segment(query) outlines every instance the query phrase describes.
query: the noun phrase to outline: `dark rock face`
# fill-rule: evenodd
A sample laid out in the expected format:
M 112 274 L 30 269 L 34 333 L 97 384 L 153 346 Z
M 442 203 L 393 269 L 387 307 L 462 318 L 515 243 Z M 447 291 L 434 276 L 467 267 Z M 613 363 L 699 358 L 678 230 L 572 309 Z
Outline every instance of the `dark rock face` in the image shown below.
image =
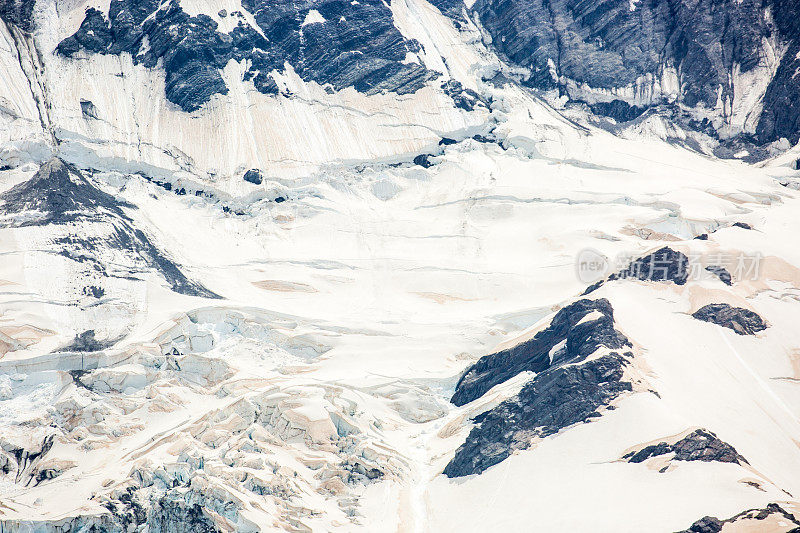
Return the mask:
M 747 73 L 766 62 L 761 39 L 775 37 L 789 48 L 766 91 L 764 109 L 756 128 L 757 141 L 764 143 L 784 137 L 795 143 L 800 135 L 800 81 L 794 74 L 800 65 L 800 26 L 796 18 L 797 0 L 700 0 L 693 2 L 678 0 L 640 0 L 633 5 L 627 0 L 477 0 L 470 9 L 491 36 L 493 46 L 512 62 L 530 69 L 529 85 L 545 89 L 559 88 L 562 93 L 581 99 L 582 95 L 569 95 L 570 86 L 583 85 L 595 89 L 611 89 L 629 86 L 649 75 L 659 79 L 665 67 L 673 65 L 679 73 L 678 103 L 688 107 L 714 109 L 721 86 L 721 100 L 729 109 L 735 95 L 734 72 Z M 611 101 L 600 91 L 594 91 L 600 102 L 593 112 L 628 121 L 643 109 L 628 109 L 635 102 L 624 102 L 621 96 Z M 459 0 L 440 0 L 437 5 L 445 13 L 458 13 L 463 5 Z M 657 97 L 648 102 L 652 105 L 671 104 L 668 100 Z M 716 117 L 721 122 L 727 119 L 723 113 Z
M 482 357 L 463 375 L 457 384 L 451 402 L 457 405 L 463 405 L 481 396 L 494 386 L 526 371 L 541 372 L 551 366 L 582 360 L 593 353 L 602 345 L 612 349 L 621 349 L 631 344 L 623 334 L 614 329 L 613 320 L 613 310 L 607 299 L 592 300 L 584 299 L 571 304 L 561 310 L 556 314 L 547 328 L 539 332 L 531 339 L 512 348 Z M 593 311 L 599 313 L 599 317 L 579 323 Z M 561 342 L 566 342 L 562 348 L 551 355 L 551 351 Z
M 488 107 L 488 102 L 476 92 L 472 90 L 464 88 L 462 84 L 456 80 L 448 80 L 442 84 L 442 89 L 453 101 L 455 106 L 466 111 L 472 111 L 476 106 L 481 105 Z
M 108 346 L 105 345 L 96 340 L 94 330 L 88 330 L 76 336 L 73 342 L 59 351 L 84 352 L 95 352 L 103 349 Z
M 772 0 L 766 4 L 771 5 L 779 33 L 788 42 L 788 48 L 772 81 L 768 87 L 764 99 L 764 109 L 757 126 L 756 134 L 759 141 L 764 142 L 784 137 L 793 142 L 797 142 L 800 129 L 800 80 L 796 75 L 800 65 L 800 21 L 797 16 L 798 5 L 796 0 Z
M 762 509 L 752 509 L 744 511 L 730 518 L 723 520 L 718 519 L 714 517 L 707 516 L 699 520 L 687 529 L 678 533 L 719 533 L 726 524 L 734 524 L 738 522 L 755 521 L 762 521 L 774 515 L 788 523 L 785 530 L 794 532 L 800 530 L 800 520 L 794 515 L 788 512 L 779 505 L 772 502 Z M 758 523 L 752 523 L 744 525 L 743 523 L 744 528 L 750 527 L 752 531 L 758 531 Z
M 420 166 L 424 168 L 430 168 L 434 163 L 430 161 L 430 154 L 422 154 L 417 156 L 413 158 L 413 163 Z
M 82 112 L 82 116 L 86 119 L 98 119 L 97 110 L 92 101 L 85 100 L 81 100 L 80 105 Z
M 141 230 L 134 227 L 132 219 L 123 211 L 123 207 L 132 208 L 118 201 L 112 196 L 94 187 L 76 168 L 65 163 L 61 159 L 55 158 L 42 166 L 30 180 L 17 185 L 0 195 L 2 211 L 8 220 L 2 224 L 6 227 L 17 227 L 55 225 L 68 225 L 74 222 L 94 222 L 111 225 L 106 237 L 86 237 L 76 233 L 54 239 L 60 254 L 79 262 L 88 261 L 98 270 L 109 276 L 105 263 L 94 256 L 93 251 L 103 246 L 122 251 L 129 256 L 134 264 L 156 270 L 163 276 L 173 291 L 183 294 L 215 298 L 219 297 L 201 285 L 188 279 L 177 266 L 158 249 Z M 131 276 L 130 271 L 121 276 Z
M 451 0 L 432 0 L 430 3 L 439 9 L 441 13 L 450 17 L 455 20 L 457 28 L 460 28 L 460 23 L 463 19 L 463 15 L 465 7 L 462 2 Z
M 723 522 L 713 517 L 707 516 L 692 524 L 692 525 L 689 529 L 681 533 L 718 533 L 722 530 Z
M 56 157 L 40 168 L 38 172 L 29 180 L 19 184 L 0 195 L 3 205 L 3 211 L 6 217 L 18 215 L 5 223 L 6 227 L 20 227 L 67 223 L 84 220 L 101 220 L 107 213 L 125 217 L 121 207 L 130 207 L 117 201 L 114 197 L 95 188 L 74 168 Z
M 631 105 L 622 100 L 616 99 L 609 102 L 600 102 L 590 105 L 591 110 L 596 114 L 612 118 L 618 122 L 628 122 L 642 115 L 647 109 L 646 107 Z
M 610 276 L 609 280 L 618 279 L 633 278 L 645 281 L 671 281 L 678 285 L 684 285 L 688 279 L 689 265 L 688 257 L 682 253 L 673 250 L 668 247 L 663 247 L 655 252 L 635 260 L 624 270 Z
M 689 258 L 684 254 L 667 247 L 663 247 L 655 252 L 632 261 L 624 270 L 611 274 L 606 281 L 630 278 L 638 279 L 644 281 L 671 281 L 678 285 L 684 285 L 688 279 L 689 269 Z M 605 282 L 602 280 L 590 286 L 584 291 L 583 295 L 587 295 L 600 287 Z
M 457 451 L 454 457 L 444 470 L 444 474 L 451 478 L 480 473 L 510 456 L 513 451 L 529 447 L 531 438 L 551 435 L 568 426 L 600 416 L 597 410 L 622 394 L 632 390 L 632 384 L 621 379 L 627 362 L 625 357 L 615 352 L 580 365 L 554 368 L 541 373 L 523 387 L 519 394 L 480 416 L 480 423 L 472 429 L 465 442 Z
M 474 9 L 502 52 L 516 63 L 532 67 L 552 84 L 557 83 L 548 66 L 548 60 L 554 62 L 555 74 L 596 87 L 612 88 L 630 84 L 645 73 L 654 73 L 662 62 L 661 51 L 687 73 L 686 85 L 692 84 L 684 98 L 691 107 L 701 101 L 713 107 L 716 101 L 715 90 L 710 87 L 722 82 L 728 88 L 728 79 L 723 79 L 735 61 L 743 62 L 748 71 L 758 63 L 757 51 L 761 36 L 769 30 L 760 13 L 760 2 L 750 1 L 741 6 L 729 0 L 702 0 L 693 4 L 667 0 L 653 0 L 638 2 L 632 11 L 627 0 L 606 0 L 587 2 L 565 0 L 524 2 L 518 1 L 477 0 Z M 715 51 L 713 46 L 721 43 L 723 47 Z M 730 35 L 722 35 L 729 26 Z
M 31 32 L 33 29 L 33 9 L 35 4 L 35 0 L 3 0 L 0 4 L 0 19 L 21 29 L 26 32 Z
M 260 171 L 255 169 L 250 169 L 244 174 L 243 179 L 248 182 L 253 184 L 258 185 L 262 184 L 263 179 L 262 175 Z
M 687 461 L 701 461 L 705 462 L 716 461 L 742 464 L 747 462 L 733 447 L 721 440 L 713 433 L 702 429 L 698 429 L 670 446 L 665 442 L 647 446 L 636 452 L 632 452 L 624 457 L 631 463 L 640 463 L 652 457 L 674 453 L 674 460 Z
M 82 49 L 91 52 L 103 52 L 109 47 L 114 37 L 110 29 L 103 13 L 94 8 L 89 8 L 86 12 L 85 18 L 76 33 L 71 36 L 60 43 L 57 49 L 58 52 L 67 55 L 71 55 Z
M 98 299 L 102 297 L 105 293 L 105 291 L 102 287 L 94 286 L 88 286 L 84 288 L 83 293 L 88 296 Z
M 740 335 L 752 335 L 767 328 L 767 325 L 759 315 L 749 310 L 737 307 L 733 307 L 727 304 L 708 304 L 695 312 L 692 316 L 697 319 L 716 324 L 731 329 Z
M 721 281 L 727 285 L 732 285 L 732 279 L 731 275 L 726 268 L 719 266 L 714 265 L 710 265 L 706 267 L 707 271 L 717 276 Z
M 82 50 L 89 53 L 119 54 L 128 51 L 136 63 L 154 69 L 160 60 L 166 75 L 167 99 L 187 111 L 195 111 L 215 94 L 226 94 L 228 90 L 219 71 L 231 60 L 251 62 L 245 78 L 252 80 L 257 90 L 266 94 L 277 94 L 278 87 L 269 73 L 273 70 L 283 71 L 285 62 L 289 62 L 303 79 L 333 86 L 336 90 L 351 86 L 361 92 L 371 94 L 383 91 L 393 91 L 401 94 L 415 92 L 435 75 L 417 63 L 404 63 L 407 53 L 421 50 L 417 42 L 404 39 L 393 23 L 392 13 L 387 4 L 379 0 L 352 2 L 345 0 L 311 0 L 297 1 L 243 0 L 243 6 L 254 16 L 258 29 L 247 23 L 240 11 L 229 14 L 240 22 L 231 33 L 219 33 L 217 23 L 205 14 L 190 18 L 175 0 L 159 10 L 161 2 L 154 0 L 111 0 L 108 17 L 93 8 L 88 9 L 79 30 L 59 44 L 57 53 L 70 57 Z M 310 10 L 316 10 L 325 21 L 304 24 Z
M 699 461 L 710 462 L 708 461 L 747 463 L 747 461 L 730 445 L 722 441 L 713 433 L 702 429 L 698 429 L 673 445 L 672 450 L 675 454 L 675 459 L 683 461 Z
M 606 299 L 596 300 L 580 300 L 564 308 L 555 315 L 549 327 L 516 347 L 481 358 L 459 381 L 452 402 L 459 406 L 479 397 L 493 386 L 527 370 L 537 372 L 536 376 L 523 386 L 519 394 L 475 418 L 476 424 L 443 473 L 451 478 L 480 473 L 507 458 L 513 451 L 528 448 L 533 437 L 546 437 L 568 426 L 600 416 L 598 410 L 622 394 L 632 390 L 632 383 L 623 380 L 625 368 L 632 353 L 613 352 L 577 365 L 602 346 L 617 350 L 631 345 L 626 337 L 614 328 L 612 307 Z M 595 311 L 599 316 L 587 317 Z

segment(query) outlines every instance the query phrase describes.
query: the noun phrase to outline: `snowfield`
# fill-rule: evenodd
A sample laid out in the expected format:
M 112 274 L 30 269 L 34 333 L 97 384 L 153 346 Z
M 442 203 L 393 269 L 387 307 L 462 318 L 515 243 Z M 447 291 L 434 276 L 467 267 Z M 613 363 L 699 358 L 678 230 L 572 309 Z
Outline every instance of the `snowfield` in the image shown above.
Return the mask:
M 51 54 L 58 42 L 75 30 L 88 3 L 47 0 L 37 3 L 42 71 L 17 60 L 21 36 L 0 28 L 0 255 L 0 527 L 4 531 L 453 531 L 679 531 L 707 516 L 730 520 L 721 531 L 790 531 L 800 518 L 800 178 L 794 167 L 798 148 L 757 165 L 715 158 L 706 144 L 655 115 L 619 130 L 521 86 L 480 41 L 480 29 L 467 20 L 460 31 L 425 0 L 394 0 L 390 6 L 400 32 L 424 46 L 419 61 L 477 93 L 483 103 L 470 111 L 456 107 L 435 83 L 411 95 L 365 95 L 349 89 L 332 93 L 289 72 L 280 78 L 288 93 L 270 97 L 254 90 L 234 60 L 224 70 L 230 92 L 187 114 L 165 100 L 162 77 L 125 56 L 95 55 L 70 60 Z M 580 361 L 557 362 L 572 341 L 565 339 L 550 350 L 547 370 L 520 372 L 461 406 L 451 402 L 462 375 L 482 357 L 531 341 L 571 302 L 605 298 L 613 308 L 613 327 L 629 341 L 622 380 L 632 385 L 585 420 L 530 437 L 485 471 L 451 478 L 442 473 L 488 413 L 524 396 L 525 387 L 553 372 L 596 362 L 613 351 L 602 345 Z M 602 278 L 665 246 L 688 257 L 693 267 L 684 283 L 619 277 L 590 292 L 576 271 L 578 259 L 587 248 L 609 260 Z M 673 451 L 632 463 L 628 454 L 662 442 L 673 444 L 699 427 L 714 434 L 745 460 L 681 460 Z M 691 315 L 708 304 L 723 304 L 755 312 L 767 327 L 749 336 Z M 63 167 L 72 193 L 40 198 L 24 184 Z M 186 11 L 217 13 L 211 2 L 183 2 Z M 80 100 L 91 101 L 103 119 L 83 117 Z M 258 185 L 241 179 L 247 169 L 260 169 L 265 179 Z M 9 198 L 23 198 L 36 208 L 16 212 Z M 591 326 L 601 319 L 595 311 L 572 327 Z M 725 267 L 730 284 L 705 266 Z M 762 519 L 739 513 L 765 509 Z

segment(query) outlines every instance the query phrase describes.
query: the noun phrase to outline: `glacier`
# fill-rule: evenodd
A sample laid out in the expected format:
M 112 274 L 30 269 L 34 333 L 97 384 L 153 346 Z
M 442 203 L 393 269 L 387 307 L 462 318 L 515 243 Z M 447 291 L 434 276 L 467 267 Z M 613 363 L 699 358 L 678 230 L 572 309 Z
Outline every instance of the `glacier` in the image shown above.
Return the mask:
M 796 1 L 652 0 L 549 1 L 361 0 L 0 0 L 0 454 L 0 530 L 11 532 L 384 532 L 511 531 L 690 532 L 793 531 L 800 526 L 800 184 Z

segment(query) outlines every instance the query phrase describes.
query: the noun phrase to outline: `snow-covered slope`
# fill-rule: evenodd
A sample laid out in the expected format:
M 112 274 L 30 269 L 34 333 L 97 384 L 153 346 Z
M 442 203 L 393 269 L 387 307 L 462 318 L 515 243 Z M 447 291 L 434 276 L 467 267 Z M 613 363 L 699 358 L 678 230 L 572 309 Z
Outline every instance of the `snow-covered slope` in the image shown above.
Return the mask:
M 794 148 L 757 165 L 714 157 L 715 139 L 655 113 L 613 125 L 579 108 L 559 105 L 519 82 L 520 69 L 502 62 L 479 25 L 442 4 L 419 0 L 367 3 L 382 39 L 408 51 L 402 62 L 372 50 L 353 28 L 325 29 L 361 12 L 357 2 L 289 2 L 282 6 L 312 45 L 284 34 L 257 2 L 38 1 L 12 3 L 0 31 L 0 226 L 0 527 L 4 531 L 682 531 L 790 531 L 800 526 L 800 256 L 800 181 Z M 142 9 L 152 21 L 176 8 L 227 35 L 245 26 L 285 52 L 287 62 L 269 72 L 277 90 L 262 92 L 251 67 L 270 58 L 225 57 L 218 70 L 226 92 L 170 92 L 169 49 L 151 64 L 115 47 L 125 36 L 109 20 L 125 21 L 125 9 Z M 336 53 L 379 54 L 349 65 L 387 90 L 340 86 L 326 64 L 302 54 L 318 51 L 322 30 Z M 83 44 L 66 56 L 54 50 L 81 28 Z M 189 94 L 207 99 L 188 112 L 175 101 Z

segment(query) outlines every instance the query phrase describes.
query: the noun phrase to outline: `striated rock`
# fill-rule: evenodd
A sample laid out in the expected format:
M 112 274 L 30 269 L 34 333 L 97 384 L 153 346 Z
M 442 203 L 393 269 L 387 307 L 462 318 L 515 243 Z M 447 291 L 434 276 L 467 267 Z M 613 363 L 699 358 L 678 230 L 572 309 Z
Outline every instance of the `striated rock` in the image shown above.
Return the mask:
M 598 410 L 622 394 L 632 390 L 632 383 L 623 380 L 627 357 L 614 352 L 580 365 L 552 368 L 541 373 L 524 386 L 517 396 L 504 402 L 478 417 L 478 425 L 471 430 L 464 444 L 458 448 L 454 457 L 442 472 L 451 478 L 481 473 L 488 468 L 506 459 L 513 451 L 528 448 L 532 438 L 551 435 L 568 426 L 599 416 Z
M 715 434 L 702 429 L 698 429 L 686 437 L 677 442 L 672 446 L 672 450 L 675 454 L 675 459 L 685 461 L 709 461 L 747 463 L 745 459 L 736 452 L 735 448 L 719 439 Z
M 767 325 L 759 315 L 752 311 L 743 308 L 733 307 L 727 304 L 708 304 L 692 314 L 694 318 L 719 325 L 733 330 L 740 335 L 753 335 L 757 332 L 766 329 Z
M 302 2 L 269 2 L 265 0 L 245 0 L 242 6 L 253 15 L 257 27 L 252 26 L 239 11 L 229 14 L 238 18 L 238 25 L 229 33 L 218 32 L 218 23 L 204 13 L 191 18 L 175 0 L 162 7 L 159 1 L 112 0 L 107 16 L 93 8 L 88 9 L 79 29 L 57 46 L 57 53 L 71 58 L 80 52 L 110 54 L 129 53 L 136 64 L 151 68 L 162 67 L 166 75 L 166 93 L 168 100 L 188 112 L 197 110 L 215 94 L 227 94 L 228 89 L 219 71 L 231 60 L 249 63 L 245 79 L 251 80 L 258 91 L 267 94 L 278 94 L 278 87 L 270 72 L 283 70 L 288 62 L 304 80 L 332 86 L 336 90 L 351 87 L 368 94 L 389 90 L 402 94 L 416 91 L 436 75 L 418 63 L 405 61 L 407 53 L 419 52 L 420 46 L 416 41 L 404 39 L 396 27 L 388 4 L 375 0 L 348 2 L 337 0 L 306 0 Z M 313 9 L 323 20 L 310 24 L 304 22 Z
M 734 463 L 748 463 L 732 446 L 719 439 L 715 434 L 703 429 L 697 429 L 685 437 L 671 444 L 664 442 L 647 446 L 636 452 L 631 452 L 624 457 L 631 463 L 640 463 L 652 457 L 674 453 L 673 459 L 683 461 L 699 461 L 708 462 L 712 461 Z
M 52 238 L 53 242 L 58 248 L 58 253 L 78 262 L 90 262 L 95 270 L 107 276 L 116 275 L 107 269 L 107 262 L 98 258 L 97 252 L 104 247 L 130 256 L 133 263 L 158 271 L 165 279 L 173 291 L 183 294 L 214 298 L 219 297 L 201 285 L 188 279 L 177 266 L 156 247 L 143 232 L 135 227 L 133 221 L 122 209 L 131 207 L 93 186 L 77 168 L 55 157 L 41 167 L 31 179 L 15 186 L 0 195 L 4 217 L 0 221 L 0 227 L 18 227 L 58 225 L 66 232 L 63 236 Z M 77 223 L 97 224 L 103 231 L 102 237 L 98 235 L 86 236 L 85 232 L 73 229 Z M 130 276 L 128 271 L 120 276 Z
M 531 339 L 512 348 L 482 357 L 460 378 L 451 402 L 457 405 L 463 405 L 479 397 L 496 385 L 504 382 L 524 371 L 541 372 L 550 366 L 583 360 L 602 346 L 612 349 L 619 349 L 630 345 L 628 339 L 613 327 L 613 310 L 607 299 L 592 300 L 584 299 L 573 303 L 562 309 L 555 315 L 547 328 L 539 332 Z M 553 349 L 563 341 L 565 345 L 551 356 Z M 591 312 L 598 315 L 584 320 Z
M 475 418 L 476 425 L 443 472 L 450 478 L 479 473 L 505 459 L 515 450 L 528 448 L 534 437 L 545 437 L 573 424 L 586 421 L 601 414 L 597 411 L 622 394 L 632 390 L 632 383 L 623 379 L 631 352 L 621 353 L 615 352 L 581 363 L 600 348 L 619 349 L 630 346 L 628 339 L 614 328 L 613 310 L 607 299 L 595 300 L 579 300 L 559 311 L 553 318 L 549 326 L 518 346 L 482 358 L 460 379 L 451 402 L 462 405 L 480 396 L 493 386 L 507 380 L 524 371 L 538 372 L 518 394 Z
M 602 0 L 591 2 L 563 0 L 476 0 L 470 9 L 491 37 L 492 45 L 511 62 L 529 69 L 528 84 L 543 89 L 557 89 L 572 99 L 589 103 L 594 113 L 610 116 L 619 121 L 631 120 L 649 107 L 677 104 L 709 115 L 700 121 L 688 114 L 676 117 L 688 127 L 699 127 L 709 117 L 715 134 L 730 123 L 734 104 L 742 99 L 741 85 L 748 76 L 767 77 L 763 86 L 763 113 L 760 107 L 738 111 L 758 118 L 746 133 L 755 135 L 757 142 L 766 143 L 786 137 L 794 144 L 800 137 L 800 82 L 794 74 L 800 65 L 800 33 L 794 0 L 701 0 L 695 3 L 672 0 L 652 0 L 632 3 L 627 0 Z M 458 20 L 465 3 L 458 0 L 439 0 L 436 7 Z M 787 48 L 774 73 L 768 67 L 774 43 Z
M 59 158 L 55 158 L 42 166 L 30 180 L 17 185 L 0 195 L 6 220 L 0 222 L 1 227 L 43 226 L 49 224 L 65 224 L 78 221 L 99 220 L 106 212 L 124 216 L 120 208 L 125 206 L 110 195 L 93 187 L 74 166 L 69 165 Z
M 796 74 L 800 68 L 800 21 L 797 16 L 797 0 L 772 0 L 766 3 L 771 6 L 777 29 L 787 47 L 779 66 L 766 91 L 763 102 L 763 109 L 756 128 L 757 139 L 762 143 L 786 137 L 792 143 L 797 142 L 800 129 L 800 81 Z

